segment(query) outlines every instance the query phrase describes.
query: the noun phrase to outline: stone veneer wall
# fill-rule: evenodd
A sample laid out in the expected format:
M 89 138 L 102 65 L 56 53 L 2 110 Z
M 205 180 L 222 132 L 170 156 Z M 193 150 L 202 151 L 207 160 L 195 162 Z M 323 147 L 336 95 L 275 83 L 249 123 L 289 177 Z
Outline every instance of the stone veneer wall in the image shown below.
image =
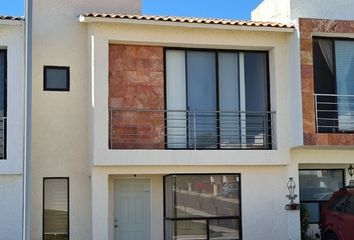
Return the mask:
M 109 44 L 109 108 L 119 110 L 164 110 L 164 64 L 163 47 Z M 164 116 L 163 112 L 147 112 L 125 111 L 113 111 L 110 113 L 109 144 L 112 149 L 160 149 L 164 148 Z
M 354 21 L 335 20 L 313 19 L 299 19 L 300 42 L 301 58 L 301 79 L 302 100 L 303 118 L 304 144 L 307 145 L 354 145 L 354 134 L 326 133 L 316 133 L 315 113 L 314 102 L 314 83 L 313 60 L 313 53 L 312 38 L 315 33 L 354 33 Z

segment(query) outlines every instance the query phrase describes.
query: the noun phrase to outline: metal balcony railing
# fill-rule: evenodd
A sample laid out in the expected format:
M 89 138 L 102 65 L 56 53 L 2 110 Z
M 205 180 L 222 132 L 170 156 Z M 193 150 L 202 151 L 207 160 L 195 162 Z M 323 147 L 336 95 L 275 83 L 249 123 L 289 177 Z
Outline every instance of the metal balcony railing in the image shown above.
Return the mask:
M 201 111 L 156 110 L 133 110 L 111 109 L 109 112 L 109 143 L 110 149 L 272 149 L 272 124 L 274 112 L 253 112 Z
M 354 132 L 354 95 L 323 94 L 315 94 L 315 108 L 316 128 L 317 132 L 322 133 L 335 133 L 350 132 Z
M 6 141 L 7 123 L 7 118 L 5 117 L 0 117 L 0 159 L 6 159 Z

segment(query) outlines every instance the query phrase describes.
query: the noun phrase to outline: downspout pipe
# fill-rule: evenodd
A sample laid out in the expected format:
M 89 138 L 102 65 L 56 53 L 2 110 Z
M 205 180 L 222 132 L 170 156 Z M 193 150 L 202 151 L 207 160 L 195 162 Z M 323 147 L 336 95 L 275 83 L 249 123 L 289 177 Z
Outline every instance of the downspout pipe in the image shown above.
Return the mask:
M 33 4 L 32 0 L 25 0 L 25 27 L 24 31 L 25 35 L 24 39 L 25 59 L 24 57 L 25 67 L 25 72 L 24 95 L 24 115 L 25 119 L 24 126 L 24 140 L 23 163 L 23 193 L 22 234 L 22 240 L 30 240 L 30 204 L 31 182 L 31 128 L 32 106 L 32 8 Z

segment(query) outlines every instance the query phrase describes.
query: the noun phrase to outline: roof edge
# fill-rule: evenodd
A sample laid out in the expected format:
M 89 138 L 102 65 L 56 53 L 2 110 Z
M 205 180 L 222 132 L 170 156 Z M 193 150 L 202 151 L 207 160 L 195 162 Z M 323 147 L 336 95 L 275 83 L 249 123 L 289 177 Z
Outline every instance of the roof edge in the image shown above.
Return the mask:
M 204 28 L 229 29 L 238 30 L 261 31 L 284 32 L 294 32 L 294 25 L 290 23 L 289 24 L 270 22 L 260 22 L 254 21 L 234 20 L 221 19 L 205 18 L 196 18 L 182 17 L 160 16 L 136 15 L 116 14 L 94 13 L 85 13 L 78 16 L 78 21 L 84 23 L 114 23 L 137 24 L 156 25 L 182 27 Z

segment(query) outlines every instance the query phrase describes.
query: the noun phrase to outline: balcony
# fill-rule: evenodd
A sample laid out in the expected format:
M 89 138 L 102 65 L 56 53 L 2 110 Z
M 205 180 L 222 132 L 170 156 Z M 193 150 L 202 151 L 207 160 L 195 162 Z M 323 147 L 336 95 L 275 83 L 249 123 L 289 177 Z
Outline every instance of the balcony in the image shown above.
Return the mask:
M 109 149 L 191 149 L 195 150 L 220 149 L 272 149 L 273 129 L 273 121 L 275 112 L 256 112 L 240 111 L 236 112 L 220 111 L 189 111 L 167 110 L 135 110 L 109 109 Z
M 315 94 L 315 103 L 316 125 L 316 133 L 354 133 L 354 95 L 323 94 Z
M 7 123 L 7 118 L 5 117 L 0 117 L 0 160 L 2 159 L 6 159 L 6 137 L 7 127 L 6 129 Z

